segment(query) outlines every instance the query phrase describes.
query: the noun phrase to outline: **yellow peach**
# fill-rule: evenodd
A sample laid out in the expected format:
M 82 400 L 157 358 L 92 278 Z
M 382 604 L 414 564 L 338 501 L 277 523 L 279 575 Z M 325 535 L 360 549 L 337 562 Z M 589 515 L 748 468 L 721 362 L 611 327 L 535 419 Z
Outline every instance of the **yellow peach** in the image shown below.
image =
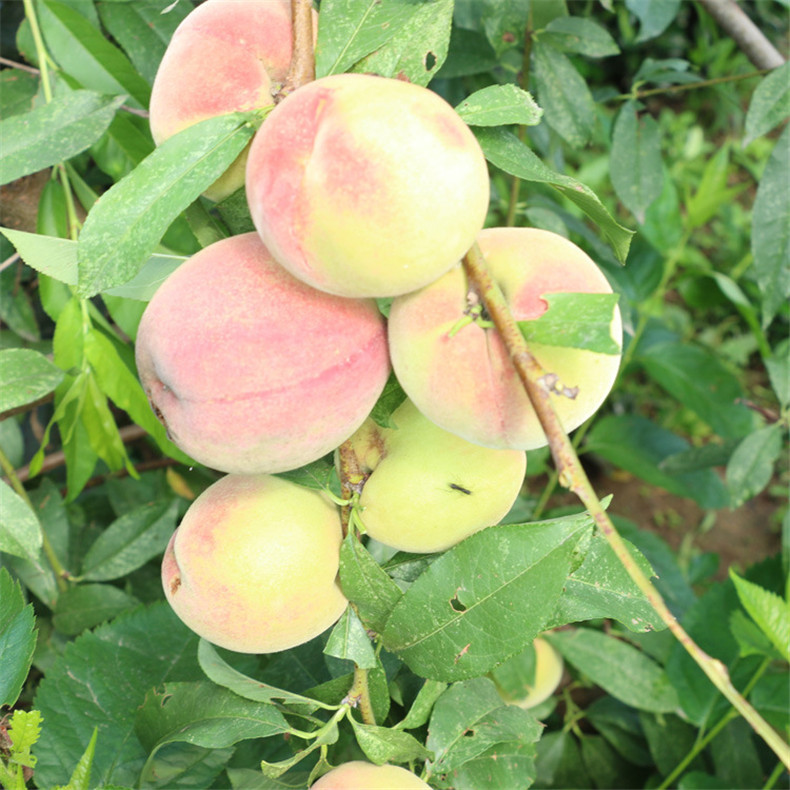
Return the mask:
M 322 776 L 318 781 L 311 785 L 311 790 L 430 790 L 429 786 L 415 775 L 404 768 L 391 765 L 377 765 L 363 761 L 352 761 L 338 766 Z
M 563 658 L 547 640 L 537 636 L 530 647 L 523 653 L 510 659 L 496 669 L 491 674 L 500 695 L 505 702 L 527 709 L 540 705 L 552 696 L 562 680 L 564 665 Z
M 363 74 L 340 74 L 319 79 L 294 91 L 271 112 L 253 140 L 247 167 L 246 190 L 253 222 L 275 258 L 297 277 L 322 290 L 350 297 L 386 297 L 411 291 L 432 281 L 451 268 L 472 244 L 485 219 L 490 196 L 486 162 L 474 135 L 446 101 L 426 88 L 398 80 Z

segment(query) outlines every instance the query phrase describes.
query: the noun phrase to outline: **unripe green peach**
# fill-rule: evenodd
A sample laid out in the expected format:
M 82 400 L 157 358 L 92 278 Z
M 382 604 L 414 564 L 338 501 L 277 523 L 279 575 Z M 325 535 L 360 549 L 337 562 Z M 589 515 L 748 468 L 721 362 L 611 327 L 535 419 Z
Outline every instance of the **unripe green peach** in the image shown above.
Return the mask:
M 332 451 L 362 424 L 380 395 L 390 371 L 384 322 L 374 302 L 341 298 L 310 288 L 277 265 L 254 232 L 225 239 L 208 246 L 184 263 L 160 286 L 144 312 L 137 335 L 136 356 L 140 379 L 152 405 L 175 444 L 197 461 L 220 471 L 239 473 L 278 472 L 297 468 Z
M 285 79 L 291 59 L 293 35 L 289 0 L 207 0 L 189 13 L 178 27 L 169 43 L 153 84 L 150 105 L 150 122 L 152 135 L 157 145 L 183 129 L 205 119 L 232 112 L 263 108 L 273 104 L 273 91 Z M 205 194 L 212 200 L 220 200 L 243 186 L 248 147 Z M 318 17 L 314 13 L 314 28 Z
M 271 475 L 228 475 L 207 488 L 191 505 L 169 543 L 162 563 L 162 580 L 166 597 L 180 619 L 196 633 L 218 646 L 244 653 L 267 653 L 285 650 L 307 641 L 326 630 L 340 617 L 347 603 L 336 581 L 342 532 L 337 508 L 321 494 Z
M 564 665 L 562 657 L 550 643 L 541 637 L 536 637 L 530 647 L 523 653 L 506 662 L 491 673 L 498 691 L 503 700 L 525 709 L 536 707 L 547 700 L 555 691 L 562 680 Z
M 351 297 L 396 295 L 427 285 L 454 265 L 470 246 L 485 221 L 489 198 L 487 163 L 473 134 L 449 104 L 431 90 L 399 80 L 360 74 L 339 74 L 319 79 L 294 91 L 271 112 L 254 138 L 247 166 L 246 190 L 253 222 L 275 258 L 297 277 L 322 290 Z
M 393 300 L 389 318 L 390 355 L 396 375 L 407 395 L 427 417 L 448 431 L 484 446 L 527 450 L 543 446 L 548 442 L 498 332 L 489 323 L 474 321 L 460 328 L 459 322 L 479 300 L 459 266 L 429 286 Z M 593 261 L 574 243 L 549 231 L 525 228 L 495 228 L 482 231 L 477 239 L 494 281 L 498 283 L 516 320 L 529 321 L 537 318 L 548 309 L 543 295 L 554 293 L 611 293 L 609 282 Z M 532 342 L 529 348 L 547 373 L 557 375 L 559 391 L 572 394 L 577 387 L 575 397 L 553 391 L 551 397 L 565 431 L 570 432 L 592 415 L 606 398 L 617 376 L 621 356 Z M 622 345 L 622 325 L 618 309 L 610 326 L 612 339 Z
M 360 497 L 361 518 L 368 534 L 379 542 L 399 550 L 413 552 L 435 552 L 445 550 L 479 529 L 498 523 L 514 504 L 522 485 L 526 467 L 526 456 L 524 451 L 492 449 L 471 443 L 440 428 L 424 417 L 408 399 L 392 413 L 394 428 L 382 428 L 370 419 L 349 440 L 364 472 L 369 472 Z
M 311 786 L 311 790 L 430 790 L 429 786 L 415 775 L 404 768 L 391 765 L 377 765 L 363 761 L 351 761 L 335 768 L 325 774 Z

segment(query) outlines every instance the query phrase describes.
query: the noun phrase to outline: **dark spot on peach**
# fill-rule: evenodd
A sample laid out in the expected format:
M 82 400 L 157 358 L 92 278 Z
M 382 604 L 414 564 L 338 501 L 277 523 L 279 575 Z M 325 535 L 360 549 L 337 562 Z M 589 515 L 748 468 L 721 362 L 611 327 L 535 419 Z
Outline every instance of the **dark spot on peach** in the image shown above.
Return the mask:
M 170 594 L 175 595 L 181 585 L 180 575 L 176 575 L 170 583 Z

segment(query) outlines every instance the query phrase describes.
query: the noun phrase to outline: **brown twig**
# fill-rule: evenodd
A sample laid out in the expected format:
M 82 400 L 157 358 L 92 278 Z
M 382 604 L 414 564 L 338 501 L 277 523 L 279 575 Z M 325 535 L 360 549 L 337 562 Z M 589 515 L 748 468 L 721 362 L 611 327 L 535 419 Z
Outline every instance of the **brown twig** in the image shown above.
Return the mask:
M 291 61 L 285 81 L 274 97 L 276 104 L 293 91 L 315 79 L 314 37 L 313 24 L 313 12 L 311 0 L 291 0 L 291 11 L 293 34 L 293 45 Z
M 464 268 L 470 282 L 477 291 L 505 345 L 516 370 L 532 403 L 548 441 L 561 484 L 575 493 L 586 508 L 633 581 L 646 597 L 667 627 L 717 688 L 765 741 L 785 765 L 790 769 L 790 747 L 732 685 L 727 669 L 721 662 L 709 656 L 695 643 L 670 611 L 660 594 L 636 563 L 600 502 L 554 409 L 543 369 L 531 353 L 515 322 L 503 293 L 490 275 L 479 247 L 475 245 L 464 258 Z

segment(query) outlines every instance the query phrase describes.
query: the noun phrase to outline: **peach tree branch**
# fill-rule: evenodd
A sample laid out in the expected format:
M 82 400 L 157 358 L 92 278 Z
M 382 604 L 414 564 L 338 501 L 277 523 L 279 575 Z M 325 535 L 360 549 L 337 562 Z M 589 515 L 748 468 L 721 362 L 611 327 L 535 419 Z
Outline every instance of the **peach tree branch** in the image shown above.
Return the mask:
M 463 262 L 468 279 L 478 293 L 503 341 L 547 437 L 561 484 L 576 494 L 590 514 L 633 581 L 650 602 L 661 619 L 715 686 L 763 739 L 786 766 L 790 769 L 790 747 L 734 687 L 724 664 L 708 655 L 697 645 L 672 614 L 658 591 L 636 563 L 600 502 L 558 417 L 551 400 L 545 372 L 530 351 L 512 315 L 502 292 L 491 276 L 479 247 L 475 245 L 466 255 Z

